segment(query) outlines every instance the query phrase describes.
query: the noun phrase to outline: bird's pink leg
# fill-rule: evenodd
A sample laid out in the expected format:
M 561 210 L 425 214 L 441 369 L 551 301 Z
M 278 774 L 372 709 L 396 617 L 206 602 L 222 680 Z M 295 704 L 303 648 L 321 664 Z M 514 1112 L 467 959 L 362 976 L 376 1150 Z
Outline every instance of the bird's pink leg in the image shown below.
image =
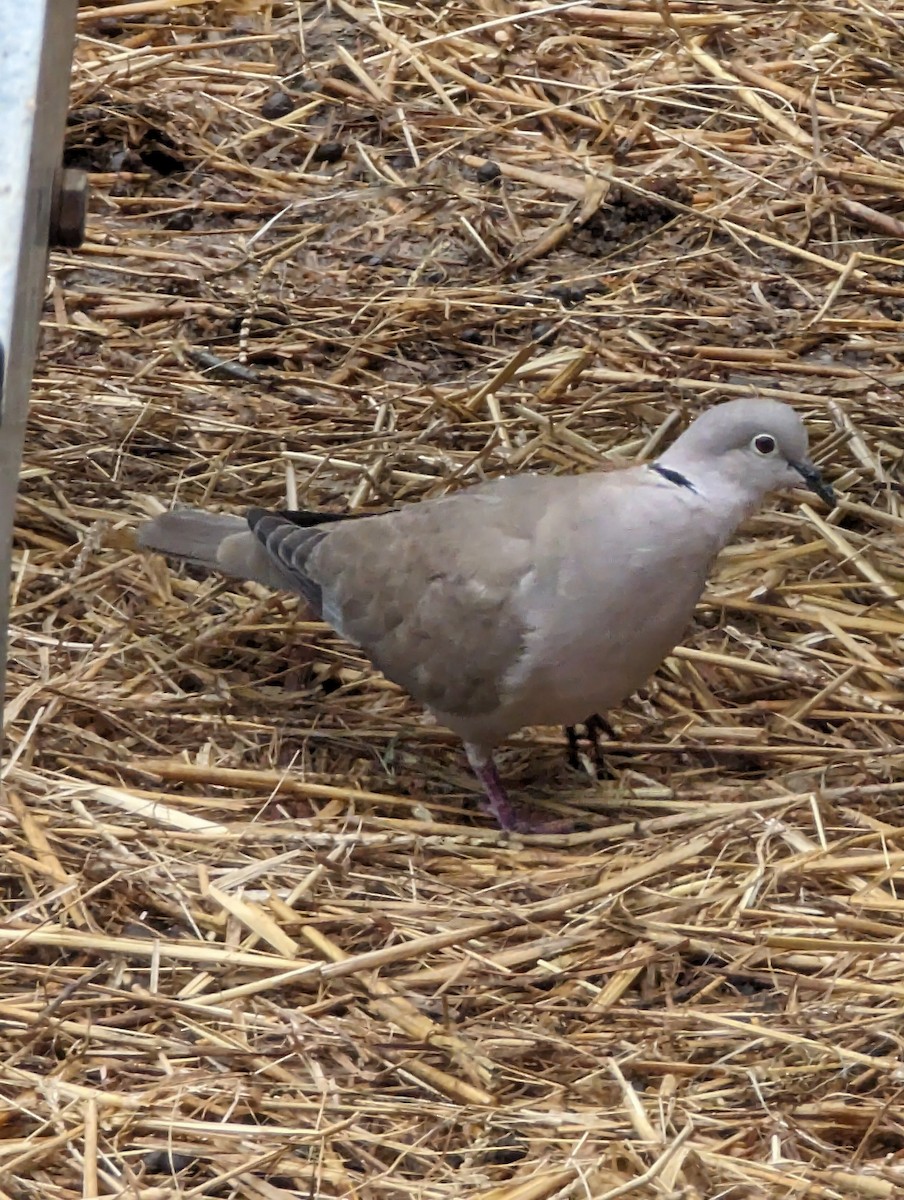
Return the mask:
M 494 817 L 502 830 L 515 830 L 518 826 L 518 816 L 491 757 L 486 763 L 474 767 L 475 774 L 483 786 L 486 796 L 485 806 Z
M 548 821 L 528 813 L 522 812 L 512 803 L 501 779 L 491 754 L 482 753 L 468 744 L 466 749 L 470 763 L 486 794 L 486 800 L 482 806 L 492 814 L 501 828 L 506 831 L 530 833 L 563 833 L 572 831 L 573 823 L 569 821 Z

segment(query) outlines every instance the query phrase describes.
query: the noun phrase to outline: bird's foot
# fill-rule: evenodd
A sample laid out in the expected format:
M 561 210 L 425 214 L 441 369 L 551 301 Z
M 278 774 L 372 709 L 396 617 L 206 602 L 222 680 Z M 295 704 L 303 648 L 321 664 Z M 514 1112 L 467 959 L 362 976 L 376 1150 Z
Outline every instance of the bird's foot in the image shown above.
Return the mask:
M 495 818 L 501 829 L 509 832 L 532 833 L 568 833 L 573 831 L 574 823 L 568 820 L 551 821 L 538 814 L 523 811 L 513 804 L 494 764 L 491 760 L 485 763 L 473 766 L 474 771 L 484 788 L 486 794 L 480 805 Z
M 610 773 L 603 756 L 603 751 L 600 738 L 603 733 L 610 740 L 617 740 L 617 734 L 608 721 L 599 714 L 593 713 L 583 723 L 587 738 L 591 744 L 591 761 L 597 778 L 609 778 Z M 576 726 L 566 726 L 565 731 L 568 745 L 567 752 L 567 760 L 570 766 L 577 770 L 581 769 L 580 745 Z

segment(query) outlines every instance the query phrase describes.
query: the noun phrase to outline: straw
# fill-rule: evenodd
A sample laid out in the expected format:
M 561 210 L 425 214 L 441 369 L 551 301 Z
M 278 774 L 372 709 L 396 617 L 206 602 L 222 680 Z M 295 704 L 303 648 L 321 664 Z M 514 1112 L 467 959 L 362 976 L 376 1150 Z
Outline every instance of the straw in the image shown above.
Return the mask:
M 901 509 L 904 87 L 895 5 L 651 2 L 422 4 L 133 1 L 82 6 L 66 160 L 91 171 L 92 205 L 85 247 L 53 256 L 18 514 L 2 822 L 5 842 L 0 1003 L 4 1058 L 0 1197 L 209 1196 L 390 1200 L 897 1196 L 904 1187 L 902 879 L 904 514 Z M 237 512 L 253 504 L 371 512 L 519 470 L 572 473 L 653 454 L 707 405 L 750 392 L 793 402 L 842 501 L 832 514 L 801 491 L 752 518 L 716 564 L 686 641 L 616 713 L 600 779 L 585 743 L 578 772 L 567 766 L 561 729 L 524 729 L 502 749 L 502 772 L 519 797 L 580 824 L 573 834 L 510 838 L 487 823 L 457 741 L 296 602 L 136 553 L 133 525 L 174 502 Z

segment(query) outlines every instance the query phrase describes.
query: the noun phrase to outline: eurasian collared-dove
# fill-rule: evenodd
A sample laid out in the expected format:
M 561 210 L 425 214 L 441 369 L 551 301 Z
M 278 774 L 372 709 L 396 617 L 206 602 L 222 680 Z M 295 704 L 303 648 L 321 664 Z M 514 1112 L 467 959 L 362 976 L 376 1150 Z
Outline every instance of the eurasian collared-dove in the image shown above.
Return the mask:
M 644 682 L 679 640 L 689 623 L 713 559 L 744 518 L 760 507 L 767 493 L 802 482 L 831 506 L 835 497 L 809 459 L 806 430 L 794 410 L 773 400 L 742 398 L 703 413 L 654 463 L 567 477 L 523 475 L 499 479 L 383 514 L 337 519 L 337 515 L 251 510 L 244 519 L 189 509 L 169 511 L 139 528 L 139 545 L 303 596 L 315 612 L 463 739 L 469 761 L 486 792 L 490 810 L 505 830 L 533 827 L 508 798 L 493 761 L 494 746 L 525 725 L 570 725 L 619 704 Z

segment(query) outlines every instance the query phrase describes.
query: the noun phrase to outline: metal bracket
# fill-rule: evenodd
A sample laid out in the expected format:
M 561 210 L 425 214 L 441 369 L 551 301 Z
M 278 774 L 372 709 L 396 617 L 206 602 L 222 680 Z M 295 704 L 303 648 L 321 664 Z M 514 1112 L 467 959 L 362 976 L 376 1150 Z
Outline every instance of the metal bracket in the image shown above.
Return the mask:
M 0 397 L 0 706 L 2 702 L 7 653 L 12 534 L 15 504 L 30 390 L 46 277 L 48 245 L 54 209 L 57 245 L 77 245 L 84 226 L 84 185 L 60 170 L 78 0 L 0 0 L 0 231 L 0 349 L 5 360 Z
M 86 227 L 88 199 L 88 180 L 85 171 L 73 168 L 59 168 L 54 178 L 49 230 L 49 244 L 55 248 L 76 248 L 82 244 Z

